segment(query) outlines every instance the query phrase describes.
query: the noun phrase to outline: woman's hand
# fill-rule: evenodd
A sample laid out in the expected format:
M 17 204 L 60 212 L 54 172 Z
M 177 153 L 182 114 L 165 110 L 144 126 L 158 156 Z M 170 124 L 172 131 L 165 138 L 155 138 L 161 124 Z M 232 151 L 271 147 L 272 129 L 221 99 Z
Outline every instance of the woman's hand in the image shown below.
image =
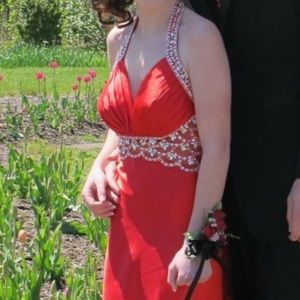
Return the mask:
M 93 166 L 87 178 L 83 189 L 82 194 L 83 199 L 91 212 L 97 217 L 106 218 L 113 216 L 118 203 L 119 197 L 119 190 L 118 185 L 116 181 L 116 160 L 111 160 L 106 164 L 104 172 L 99 166 Z
M 187 259 L 184 253 L 185 246 L 183 246 L 176 254 L 173 259 L 169 266 L 168 271 L 168 276 L 167 280 L 173 291 L 175 292 L 179 286 L 189 286 L 192 282 L 199 267 L 201 258 L 200 256 L 192 259 Z M 212 273 L 212 269 L 211 264 L 209 260 L 207 260 L 204 265 L 201 277 L 200 276 L 199 282 L 204 282 L 211 278 Z

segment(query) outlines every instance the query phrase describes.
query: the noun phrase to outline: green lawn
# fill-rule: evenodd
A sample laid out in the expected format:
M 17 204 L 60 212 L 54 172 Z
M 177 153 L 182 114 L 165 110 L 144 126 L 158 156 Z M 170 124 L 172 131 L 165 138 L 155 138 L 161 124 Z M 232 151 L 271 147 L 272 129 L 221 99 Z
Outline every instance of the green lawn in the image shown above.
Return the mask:
M 17 44 L 10 47 L 0 46 L 0 68 L 32 67 L 41 67 L 48 66 L 49 62 L 54 59 L 63 67 L 71 67 L 100 66 L 106 65 L 107 58 L 105 52 L 101 51 L 102 50 L 90 49 L 90 50 L 77 47 L 68 48 L 60 46 L 35 46 L 22 43 L 23 44 Z
M 31 67 L 26 67 L 22 68 L 0 68 L 0 75 L 4 75 L 4 79 L 0 83 L 0 97 L 6 95 L 21 95 L 19 94 L 33 95 L 38 93 L 38 83 L 34 76 L 36 72 L 40 71 L 45 73 L 46 77 L 46 85 L 47 93 L 52 93 L 53 75 L 53 70 L 48 67 L 43 68 Z M 95 80 L 95 88 L 100 90 L 105 80 L 107 79 L 109 71 L 107 66 L 102 67 L 96 67 L 92 68 L 86 67 L 59 67 L 56 71 L 56 80 L 59 94 L 67 94 L 72 93 L 72 84 L 76 83 L 76 79 L 77 75 L 85 75 L 89 69 L 93 69 L 97 72 L 97 76 Z M 86 83 L 82 83 L 83 87 Z
M 44 140 L 40 139 L 36 139 L 28 141 L 27 151 L 30 155 L 29 156 L 36 160 L 43 154 L 44 155 L 49 156 L 55 151 L 59 148 L 59 145 L 52 144 Z M 83 170 L 84 178 L 87 176 L 90 169 L 95 159 L 101 150 L 97 147 L 86 150 L 80 149 L 75 148 L 77 147 L 73 147 L 63 146 L 70 151 L 71 151 L 73 156 L 74 160 L 79 160 L 84 159 L 84 166 Z M 20 149 L 24 146 L 21 142 L 18 147 Z M 103 142 L 103 139 L 99 139 L 98 142 Z

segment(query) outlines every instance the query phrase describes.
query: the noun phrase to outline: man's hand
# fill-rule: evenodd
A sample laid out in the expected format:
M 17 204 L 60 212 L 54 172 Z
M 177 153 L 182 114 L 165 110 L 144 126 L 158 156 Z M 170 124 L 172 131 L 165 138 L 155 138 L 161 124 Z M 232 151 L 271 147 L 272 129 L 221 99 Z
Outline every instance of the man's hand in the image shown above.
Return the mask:
M 289 239 L 292 241 L 299 241 L 300 243 L 300 179 L 296 179 L 293 185 L 290 193 L 288 197 L 288 201 L 287 218 L 289 226 L 289 233 L 290 231 Z

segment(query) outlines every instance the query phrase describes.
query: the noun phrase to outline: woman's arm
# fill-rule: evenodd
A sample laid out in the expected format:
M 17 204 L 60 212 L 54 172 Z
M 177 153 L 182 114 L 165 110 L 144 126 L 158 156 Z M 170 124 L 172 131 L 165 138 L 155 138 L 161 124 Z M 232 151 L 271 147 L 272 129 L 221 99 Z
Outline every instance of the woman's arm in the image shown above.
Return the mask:
M 114 151 L 116 151 L 118 143 L 118 137 L 114 131 L 109 130 L 104 144 L 101 151 L 95 160 L 87 177 L 82 193 L 82 197 L 93 214 L 99 217 L 108 217 L 112 216 L 118 200 L 118 187 L 114 175 L 113 168 L 109 167 L 109 162 L 113 159 Z M 120 45 L 120 41 L 122 30 L 114 27 L 109 34 L 107 40 L 108 58 L 110 66 L 112 67 L 114 63 Z M 105 171 L 109 168 L 109 172 Z
M 231 88 L 229 67 L 227 58 L 223 43 L 220 34 L 215 26 L 210 22 L 198 16 L 191 15 L 189 26 L 186 26 L 183 44 L 185 47 L 182 52 L 187 54 L 184 60 L 187 64 L 192 84 L 193 94 L 193 99 L 195 107 L 197 122 L 203 153 L 197 181 L 194 204 L 187 231 L 199 233 L 203 227 L 205 220 L 206 213 L 216 205 L 221 200 L 224 188 L 229 161 L 230 143 L 230 110 Z M 199 266 L 200 260 L 200 256 L 190 260 L 184 254 L 185 247 L 184 242 L 182 246 L 176 254 L 169 266 L 168 281 L 175 292 L 180 285 L 190 285 Z M 212 273 L 211 263 L 206 261 L 200 281 L 205 281 L 209 279 Z
M 107 55 L 110 68 L 111 70 L 113 66 L 118 52 L 120 47 L 121 42 L 120 41 L 122 34 L 123 30 L 116 27 L 114 27 L 109 33 L 107 37 Z M 112 130 L 108 130 L 108 133 L 104 144 L 100 153 L 96 159 L 93 165 L 97 167 L 101 166 L 104 171 L 105 165 L 103 165 L 103 164 L 105 160 L 117 147 L 118 142 L 118 138 L 116 134 Z
M 104 143 L 101 150 L 99 154 L 95 160 L 92 167 L 99 167 L 103 170 L 104 170 L 107 164 L 107 158 L 114 152 L 117 147 L 119 138 L 113 130 L 109 129 Z
M 204 27 L 198 34 L 191 37 L 189 61 L 189 70 L 191 78 L 193 90 L 193 98 L 195 106 L 198 127 L 203 153 L 197 182 L 194 206 L 189 226 L 186 230 L 194 232 L 200 232 L 204 224 L 204 220 L 207 212 L 215 206 L 221 200 L 225 184 L 230 154 L 230 134 L 231 88 L 231 84 L 228 60 L 222 40 L 218 31 L 212 23 L 207 22 Z

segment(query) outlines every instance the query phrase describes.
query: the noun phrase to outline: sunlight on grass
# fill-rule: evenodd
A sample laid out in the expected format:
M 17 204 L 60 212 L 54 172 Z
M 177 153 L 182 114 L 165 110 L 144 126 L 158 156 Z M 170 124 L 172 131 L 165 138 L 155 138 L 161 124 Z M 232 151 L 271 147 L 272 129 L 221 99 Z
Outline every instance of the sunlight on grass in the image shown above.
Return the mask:
M 20 43 L 22 44 L 17 44 L 10 47 L 1 47 L 0 52 L 0 68 L 32 67 L 42 67 L 48 65 L 49 62 L 54 59 L 58 61 L 61 66 L 68 67 L 76 67 L 95 66 L 102 67 L 106 65 L 106 55 L 104 51 L 93 49 L 85 49 L 72 47 L 70 48 L 66 48 L 59 46 L 37 46 Z
M 27 152 L 29 156 L 36 160 L 43 154 L 47 156 L 49 156 L 55 151 L 59 148 L 59 145 L 53 144 L 41 139 L 36 139 L 28 141 L 27 148 Z M 84 159 L 84 175 L 86 176 L 88 173 L 96 157 L 99 153 L 100 151 L 99 147 L 96 147 L 88 150 L 76 149 L 76 147 L 69 147 L 65 146 L 66 149 L 72 153 L 74 160 L 79 160 Z M 21 143 L 19 146 L 23 146 Z
M 4 76 L 3 80 L 0 83 L 0 96 L 11 95 L 21 95 L 19 94 L 34 95 L 38 93 L 38 83 L 34 76 L 36 72 L 40 71 L 45 73 L 46 77 L 46 87 L 47 93 L 51 94 L 53 91 L 52 87 L 53 81 L 53 70 L 48 67 L 38 68 L 26 67 L 28 68 L 12 68 L 0 69 L 0 75 Z M 76 81 L 77 75 L 85 75 L 90 68 L 84 67 L 59 67 L 56 71 L 56 79 L 58 91 L 61 94 L 68 94 L 72 93 L 72 86 Z M 95 88 L 100 91 L 103 84 L 107 78 L 109 73 L 108 66 L 99 68 L 97 67 L 91 68 L 97 72 L 97 76 L 95 80 Z M 84 89 L 84 82 L 83 87 Z
M 102 137 L 100 138 L 94 136 L 90 134 L 88 134 L 81 136 L 80 139 L 82 142 L 92 143 L 96 143 L 103 142 L 103 138 Z

